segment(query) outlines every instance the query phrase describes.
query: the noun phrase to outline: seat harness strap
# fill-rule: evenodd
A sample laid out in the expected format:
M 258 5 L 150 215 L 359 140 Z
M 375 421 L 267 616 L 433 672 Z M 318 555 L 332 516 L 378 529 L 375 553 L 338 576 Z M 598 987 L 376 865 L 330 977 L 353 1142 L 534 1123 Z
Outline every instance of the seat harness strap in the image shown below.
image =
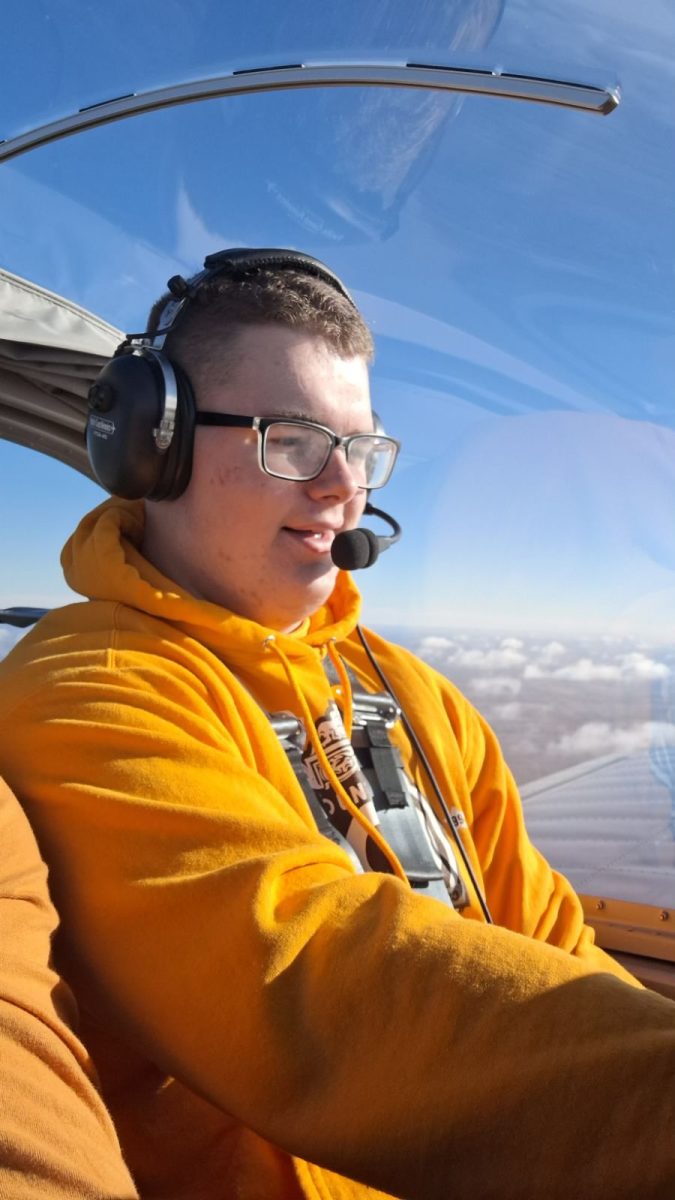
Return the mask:
M 357 684 L 352 692 L 353 720 L 351 743 L 367 786 L 371 792 L 381 834 L 398 858 L 412 887 L 421 894 L 435 898 L 452 907 L 463 907 L 467 902 L 466 891 L 455 861 L 452 849 L 445 839 L 439 849 L 438 832 L 432 844 L 424 813 L 420 811 L 421 798 L 405 773 L 399 750 L 391 741 L 388 732 L 400 718 L 400 710 L 388 694 L 364 693 L 350 670 L 350 682 Z M 308 772 L 305 730 L 300 719 L 289 713 L 272 714 L 269 719 L 307 800 L 319 831 L 346 851 L 358 871 L 365 869 L 356 851 L 331 819 L 331 807 L 311 783 L 312 771 Z

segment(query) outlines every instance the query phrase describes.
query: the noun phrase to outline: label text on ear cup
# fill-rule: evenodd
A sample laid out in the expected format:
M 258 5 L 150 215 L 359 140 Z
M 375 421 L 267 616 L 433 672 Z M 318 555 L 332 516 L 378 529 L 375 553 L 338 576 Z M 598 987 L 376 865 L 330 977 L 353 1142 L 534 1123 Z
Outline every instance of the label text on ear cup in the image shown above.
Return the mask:
M 90 414 L 89 419 L 89 427 L 94 435 L 100 438 L 107 439 L 115 433 L 116 428 L 115 423 L 112 419 L 94 414 Z

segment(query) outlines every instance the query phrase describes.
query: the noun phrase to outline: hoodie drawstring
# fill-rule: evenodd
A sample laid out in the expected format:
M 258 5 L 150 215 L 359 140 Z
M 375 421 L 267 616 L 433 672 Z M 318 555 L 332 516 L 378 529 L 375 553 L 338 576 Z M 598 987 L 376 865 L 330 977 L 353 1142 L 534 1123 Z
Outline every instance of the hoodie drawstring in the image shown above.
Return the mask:
M 274 650 L 283 666 L 289 684 L 301 712 L 308 738 L 328 780 L 336 793 L 340 798 L 345 809 L 369 836 L 378 847 L 391 866 L 393 874 L 409 885 L 409 881 L 399 860 L 376 827 L 365 816 L 351 798 L 339 780 L 318 737 L 312 715 L 306 700 L 296 681 L 289 660 L 277 643 L 274 635 L 269 635 L 262 644 L 266 650 Z M 343 690 L 345 722 L 348 727 L 347 736 L 351 738 L 352 714 L 352 703 L 351 688 L 347 673 L 341 659 L 334 646 L 328 643 L 328 654 L 336 669 Z
M 341 689 L 342 709 L 342 717 L 347 737 L 351 742 L 353 719 L 353 712 L 352 691 L 349 677 L 343 662 L 335 646 L 335 639 L 331 639 L 327 645 L 327 653 L 337 673 Z

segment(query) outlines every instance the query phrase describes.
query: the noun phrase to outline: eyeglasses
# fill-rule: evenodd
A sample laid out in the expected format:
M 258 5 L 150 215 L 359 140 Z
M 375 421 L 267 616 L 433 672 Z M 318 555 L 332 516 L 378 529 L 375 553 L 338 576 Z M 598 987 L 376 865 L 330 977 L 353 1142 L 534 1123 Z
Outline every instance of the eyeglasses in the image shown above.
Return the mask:
M 292 481 L 309 481 L 319 476 L 326 466 L 333 450 L 342 447 L 357 485 L 370 490 L 383 487 L 391 476 L 400 447 L 398 440 L 379 433 L 357 434 L 341 437 L 325 426 L 301 419 L 287 419 L 248 417 L 209 411 L 198 411 L 195 415 L 196 424 L 208 426 L 238 427 L 253 429 L 258 433 L 258 459 L 261 470 L 271 476 Z

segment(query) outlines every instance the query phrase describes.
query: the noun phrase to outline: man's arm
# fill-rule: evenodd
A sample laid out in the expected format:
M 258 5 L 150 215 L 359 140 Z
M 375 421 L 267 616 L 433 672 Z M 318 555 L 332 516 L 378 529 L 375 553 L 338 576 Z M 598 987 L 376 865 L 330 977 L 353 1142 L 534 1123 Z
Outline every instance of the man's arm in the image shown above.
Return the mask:
M 517 1197 L 669 1197 L 675 1184 L 675 1009 L 666 1000 L 631 988 L 553 947 L 460 917 L 442 904 L 420 898 L 394 877 L 354 874 L 347 857 L 316 832 L 295 778 L 271 731 L 249 757 L 222 728 L 204 693 L 170 662 L 150 671 L 146 656 L 123 671 L 74 667 L 15 706 L 2 749 L 10 780 L 25 798 L 49 861 L 80 994 L 89 1009 L 166 1071 L 288 1152 L 410 1200 L 444 1200 L 450 1192 Z
M 85 1051 L 72 1029 L 76 1009 L 71 994 L 50 966 L 50 937 L 57 919 L 48 897 L 46 871 L 27 820 L 13 796 L 0 780 L 0 1096 L 0 1196 L 68 1200 L 76 1196 L 93 1200 L 133 1200 L 138 1194 L 125 1167 L 113 1127 L 92 1080 L 92 1068 Z

